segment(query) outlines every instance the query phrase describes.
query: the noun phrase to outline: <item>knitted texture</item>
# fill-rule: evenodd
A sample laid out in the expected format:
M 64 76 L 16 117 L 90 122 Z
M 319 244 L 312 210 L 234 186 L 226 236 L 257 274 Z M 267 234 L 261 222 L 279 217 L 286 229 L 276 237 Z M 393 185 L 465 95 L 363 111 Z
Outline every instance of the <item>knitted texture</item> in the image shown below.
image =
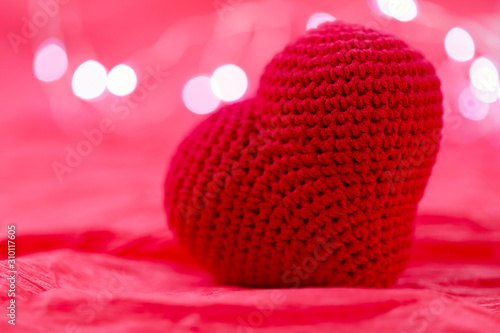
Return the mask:
M 412 246 L 415 215 L 438 151 L 442 125 L 442 97 L 439 80 L 432 65 L 417 51 L 395 37 L 360 26 L 338 22 L 323 24 L 307 33 L 274 57 L 264 70 L 256 96 L 246 101 L 224 106 L 196 127 L 180 145 L 172 160 L 165 184 L 165 206 L 170 226 L 198 262 L 210 272 L 218 283 L 257 287 L 340 286 L 392 286 L 405 266 Z

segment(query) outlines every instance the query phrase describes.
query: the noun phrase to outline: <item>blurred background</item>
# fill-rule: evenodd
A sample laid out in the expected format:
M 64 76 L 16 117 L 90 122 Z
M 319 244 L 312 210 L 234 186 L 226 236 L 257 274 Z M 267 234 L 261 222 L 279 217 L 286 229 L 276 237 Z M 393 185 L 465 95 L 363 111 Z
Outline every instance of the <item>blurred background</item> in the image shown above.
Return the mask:
M 2 2 L 0 13 L 0 89 L 1 101 L 0 124 L 1 170 L 0 215 L 3 222 L 20 224 L 19 233 L 33 233 L 106 227 L 123 233 L 140 219 L 145 232 L 166 229 L 162 208 L 162 184 L 169 160 L 180 140 L 197 124 L 220 106 L 253 96 L 266 63 L 290 41 L 324 21 L 342 20 L 393 33 L 423 52 L 435 66 L 441 79 L 445 99 L 444 134 L 441 152 L 420 209 L 421 214 L 438 214 L 471 218 L 487 228 L 498 221 L 500 214 L 500 88 L 498 72 L 500 64 L 500 0 L 450 0 L 264 0 L 260 1 L 228 0 L 151 1 L 35 0 Z

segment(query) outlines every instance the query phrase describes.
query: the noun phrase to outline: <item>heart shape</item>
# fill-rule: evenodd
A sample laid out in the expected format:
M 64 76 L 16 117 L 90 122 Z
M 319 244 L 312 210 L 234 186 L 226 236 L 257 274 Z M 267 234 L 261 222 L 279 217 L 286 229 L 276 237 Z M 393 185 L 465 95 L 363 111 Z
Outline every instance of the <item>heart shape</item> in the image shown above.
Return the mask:
M 407 263 L 412 247 L 415 215 L 436 158 L 441 135 L 443 109 L 440 82 L 433 67 L 420 53 L 393 36 L 360 26 L 337 21 L 325 23 L 307 33 L 274 57 L 264 70 L 256 96 L 248 100 L 224 106 L 196 127 L 180 145 L 172 160 L 165 184 L 165 206 L 170 226 L 198 262 L 211 272 L 217 283 L 256 287 L 340 286 L 387 287 L 393 285 Z

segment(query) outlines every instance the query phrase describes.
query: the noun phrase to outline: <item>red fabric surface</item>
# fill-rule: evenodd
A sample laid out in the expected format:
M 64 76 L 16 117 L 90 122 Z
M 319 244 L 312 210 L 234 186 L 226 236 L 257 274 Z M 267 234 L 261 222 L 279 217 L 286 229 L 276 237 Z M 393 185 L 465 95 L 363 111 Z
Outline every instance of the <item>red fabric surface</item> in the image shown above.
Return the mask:
M 4 222 L 17 224 L 18 278 L 18 321 L 15 328 L 1 320 L 0 328 L 4 332 L 138 332 L 143 330 L 155 332 L 187 332 L 206 331 L 229 332 L 304 332 L 308 330 L 346 332 L 357 330 L 380 330 L 404 332 L 495 332 L 500 324 L 500 244 L 499 215 L 494 206 L 482 206 L 482 212 L 476 210 L 478 193 L 486 200 L 498 201 L 500 180 L 497 170 L 500 160 L 497 150 L 483 141 L 467 148 L 445 143 L 442 149 L 421 206 L 427 213 L 418 215 L 416 223 L 416 240 L 410 263 L 393 288 L 383 289 L 342 288 L 252 289 L 218 286 L 180 250 L 165 226 L 162 208 L 163 188 L 167 149 L 161 144 L 171 138 L 162 131 L 151 132 L 141 140 L 129 139 L 119 145 L 111 141 L 104 143 L 80 169 L 62 183 L 58 182 L 49 164 L 65 144 L 65 138 L 27 128 L 23 120 L 22 127 L 2 126 L 3 133 L 10 133 L 11 148 L 0 156 L 2 164 L 12 176 L 3 178 L 1 197 Z M 6 261 L 2 259 L 0 271 L 2 309 L 6 307 Z M 6 240 L 3 236 L 1 257 L 5 259 Z M 448 212 L 447 217 L 430 213 L 439 210 Z M 468 214 L 470 218 L 459 217 Z
M 198 126 L 182 143 L 172 162 L 166 182 L 166 207 L 170 224 L 181 242 L 219 283 L 255 287 L 345 286 L 387 287 L 394 284 L 409 258 L 417 205 L 422 196 L 436 158 L 443 124 L 442 93 L 434 68 L 421 54 L 396 37 L 357 25 L 336 21 L 323 24 L 291 43 L 274 57 L 264 71 L 256 96 L 239 103 L 224 107 Z
M 127 120 L 114 119 L 117 129 L 60 182 L 51 166 L 54 161 L 64 162 L 67 146 L 73 147 L 82 138 L 80 130 L 95 128 L 92 117 L 103 118 L 95 103 L 78 103 L 68 98 L 70 106 L 57 113 L 57 97 L 71 96 L 70 75 L 60 82 L 43 84 L 34 79 L 32 68 L 34 51 L 53 29 L 43 29 L 15 54 L 6 38 L 0 41 L 1 96 L 0 135 L 0 332 L 325 332 L 382 331 L 391 332 L 498 332 L 500 325 L 500 151 L 490 138 L 478 139 L 467 145 L 454 143 L 451 139 L 464 136 L 485 124 L 467 120 L 454 113 L 446 117 L 444 141 L 417 214 L 415 240 L 407 267 L 393 287 L 383 289 L 345 288 L 255 289 L 219 286 L 178 245 L 166 227 L 163 209 L 163 182 L 170 158 L 180 140 L 201 118 L 183 109 L 180 98 L 183 81 L 194 75 L 202 42 L 208 40 L 217 16 L 210 1 L 182 2 L 149 1 L 147 6 L 137 1 L 90 1 L 68 1 L 59 23 L 77 26 L 65 40 L 72 68 L 79 64 L 74 51 L 90 40 L 103 63 L 110 67 L 138 50 L 149 60 L 151 53 L 146 47 L 157 42 L 160 36 L 178 46 L 176 33 L 161 35 L 169 27 L 190 31 L 181 36 L 194 46 L 185 53 L 165 52 L 154 59 L 170 70 L 170 81 L 151 94 L 143 105 L 133 111 Z M 241 62 L 249 67 L 249 82 L 255 82 L 266 62 L 294 34 L 301 34 L 312 8 L 297 2 L 277 3 L 266 6 L 241 6 L 264 18 L 255 24 L 256 32 L 211 40 L 209 48 L 225 50 L 221 57 L 205 57 L 203 61 L 214 66 L 234 59 L 226 55 L 238 54 L 242 36 L 254 36 Z M 406 40 L 420 32 L 419 46 L 434 63 L 446 56 L 441 48 L 446 28 L 439 31 L 424 25 L 392 22 L 385 28 Z M 7 224 L 17 227 L 17 326 L 7 325 Z M 450 0 L 443 8 L 492 27 L 497 20 L 482 20 L 482 13 L 495 11 L 495 1 L 463 1 L 460 7 Z M 29 17 L 28 2 L 9 2 L 10 9 L 0 11 L 2 37 L 11 31 L 20 33 L 23 17 Z M 348 0 L 320 2 L 322 6 L 350 5 L 339 13 L 347 20 L 370 24 L 375 20 L 365 4 Z M 458 81 L 469 67 L 455 65 L 441 77 L 443 83 Z M 276 36 L 277 43 L 259 39 L 262 34 Z M 423 12 L 437 1 L 418 3 Z M 424 16 L 423 21 L 436 21 L 438 16 Z M 246 14 L 235 18 L 245 24 L 244 18 L 253 16 Z M 200 71 L 212 69 L 200 65 Z M 200 17 L 211 12 L 212 18 Z

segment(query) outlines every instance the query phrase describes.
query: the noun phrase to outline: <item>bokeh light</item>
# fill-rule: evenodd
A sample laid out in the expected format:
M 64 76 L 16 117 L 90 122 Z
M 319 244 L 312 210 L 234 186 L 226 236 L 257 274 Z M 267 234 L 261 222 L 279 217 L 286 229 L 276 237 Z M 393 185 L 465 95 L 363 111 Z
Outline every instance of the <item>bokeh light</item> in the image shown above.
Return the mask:
M 412 20 L 416 17 L 418 12 L 416 4 L 413 0 L 377 0 L 377 4 L 380 10 L 386 15 L 394 18 L 402 22 L 407 22 Z
M 306 30 L 314 29 L 318 27 L 321 24 L 325 22 L 335 21 L 337 19 L 331 15 L 327 13 L 316 13 L 312 15 L 311 16 L 306 25 Z
M 114 67 L 109 73 L 107 79 L 107 87 L 110 92 L 115 95 L 120 96 L 124 96 L 129 94 L 133 92 L 137 85 L 137 77 L 135 71 L 131 67 L 121 64 Z
M 98 62 L 94 60 L 88 60 L 80 65 L 73 74 L 72 83 L 72 89 L 74 94 L 78 97 L 82 99 L 88 100 L 96 98 L 102 94 L 106 88 L 107 78 L 106 68 Z
M 447 34 L 445 38 L 444 44 L 447 55 L 451 58 L 458 61 L 467 61 L 473 58 L 475 50 L 474 42 L 471 36 L 464 30 L 458 27 L 453 27 Z
M 246 91 L 248 86 L 248 82 L 246 74 L 239 66 L 228 64 L 220 67 L 215 70 L 211 78 L 211 87 L 214 94 L 216 96 L 221 100 L 228 102 L 237 100 L 243 96 Z
M 459 97 L 458 101 L 459 109 L 461 113 L 465 118 L 478 121 L 483 119 L 487 116 L 489 108 L 488 104 L 486 104 L 477 99 L 475 95 L 471 91 L 470 87 L 466 86 L 462 91 Z
M 219 104 L 220 100 L 213 92 L 211 86 L 211 79 L 206 76 L 200 76 L 193 78 L 187 82 L 183 89 L 182 94 L 183 101 L 186 107 L 192 112 L 198 114 L 206 114 L 211 112 L 215 110 Z
M 45 82 L 49 82 L 57 80 L 63 76 L 67 69 L 68 65 L 68 59 L 65 50 L 60 46 L 53 42 L 43 45 L 39 48 L 35 54 L 33 66 L 35 76 L 40 80 Z
M 481 90 L 476 87 L 471 83 L 470 85 L 470 89 L 474 96 L 480 101 L 486 103 L 494 103 L 497 99 L 498 98 L 497 91 L 489 91 Z
M 469 70 L 472 92 L 480 101 L 487 103 L 495 102 L 498 96 L 499 82 L 498 71 L 492 61 L 484 57 L 480 57 L 473 62 Z

